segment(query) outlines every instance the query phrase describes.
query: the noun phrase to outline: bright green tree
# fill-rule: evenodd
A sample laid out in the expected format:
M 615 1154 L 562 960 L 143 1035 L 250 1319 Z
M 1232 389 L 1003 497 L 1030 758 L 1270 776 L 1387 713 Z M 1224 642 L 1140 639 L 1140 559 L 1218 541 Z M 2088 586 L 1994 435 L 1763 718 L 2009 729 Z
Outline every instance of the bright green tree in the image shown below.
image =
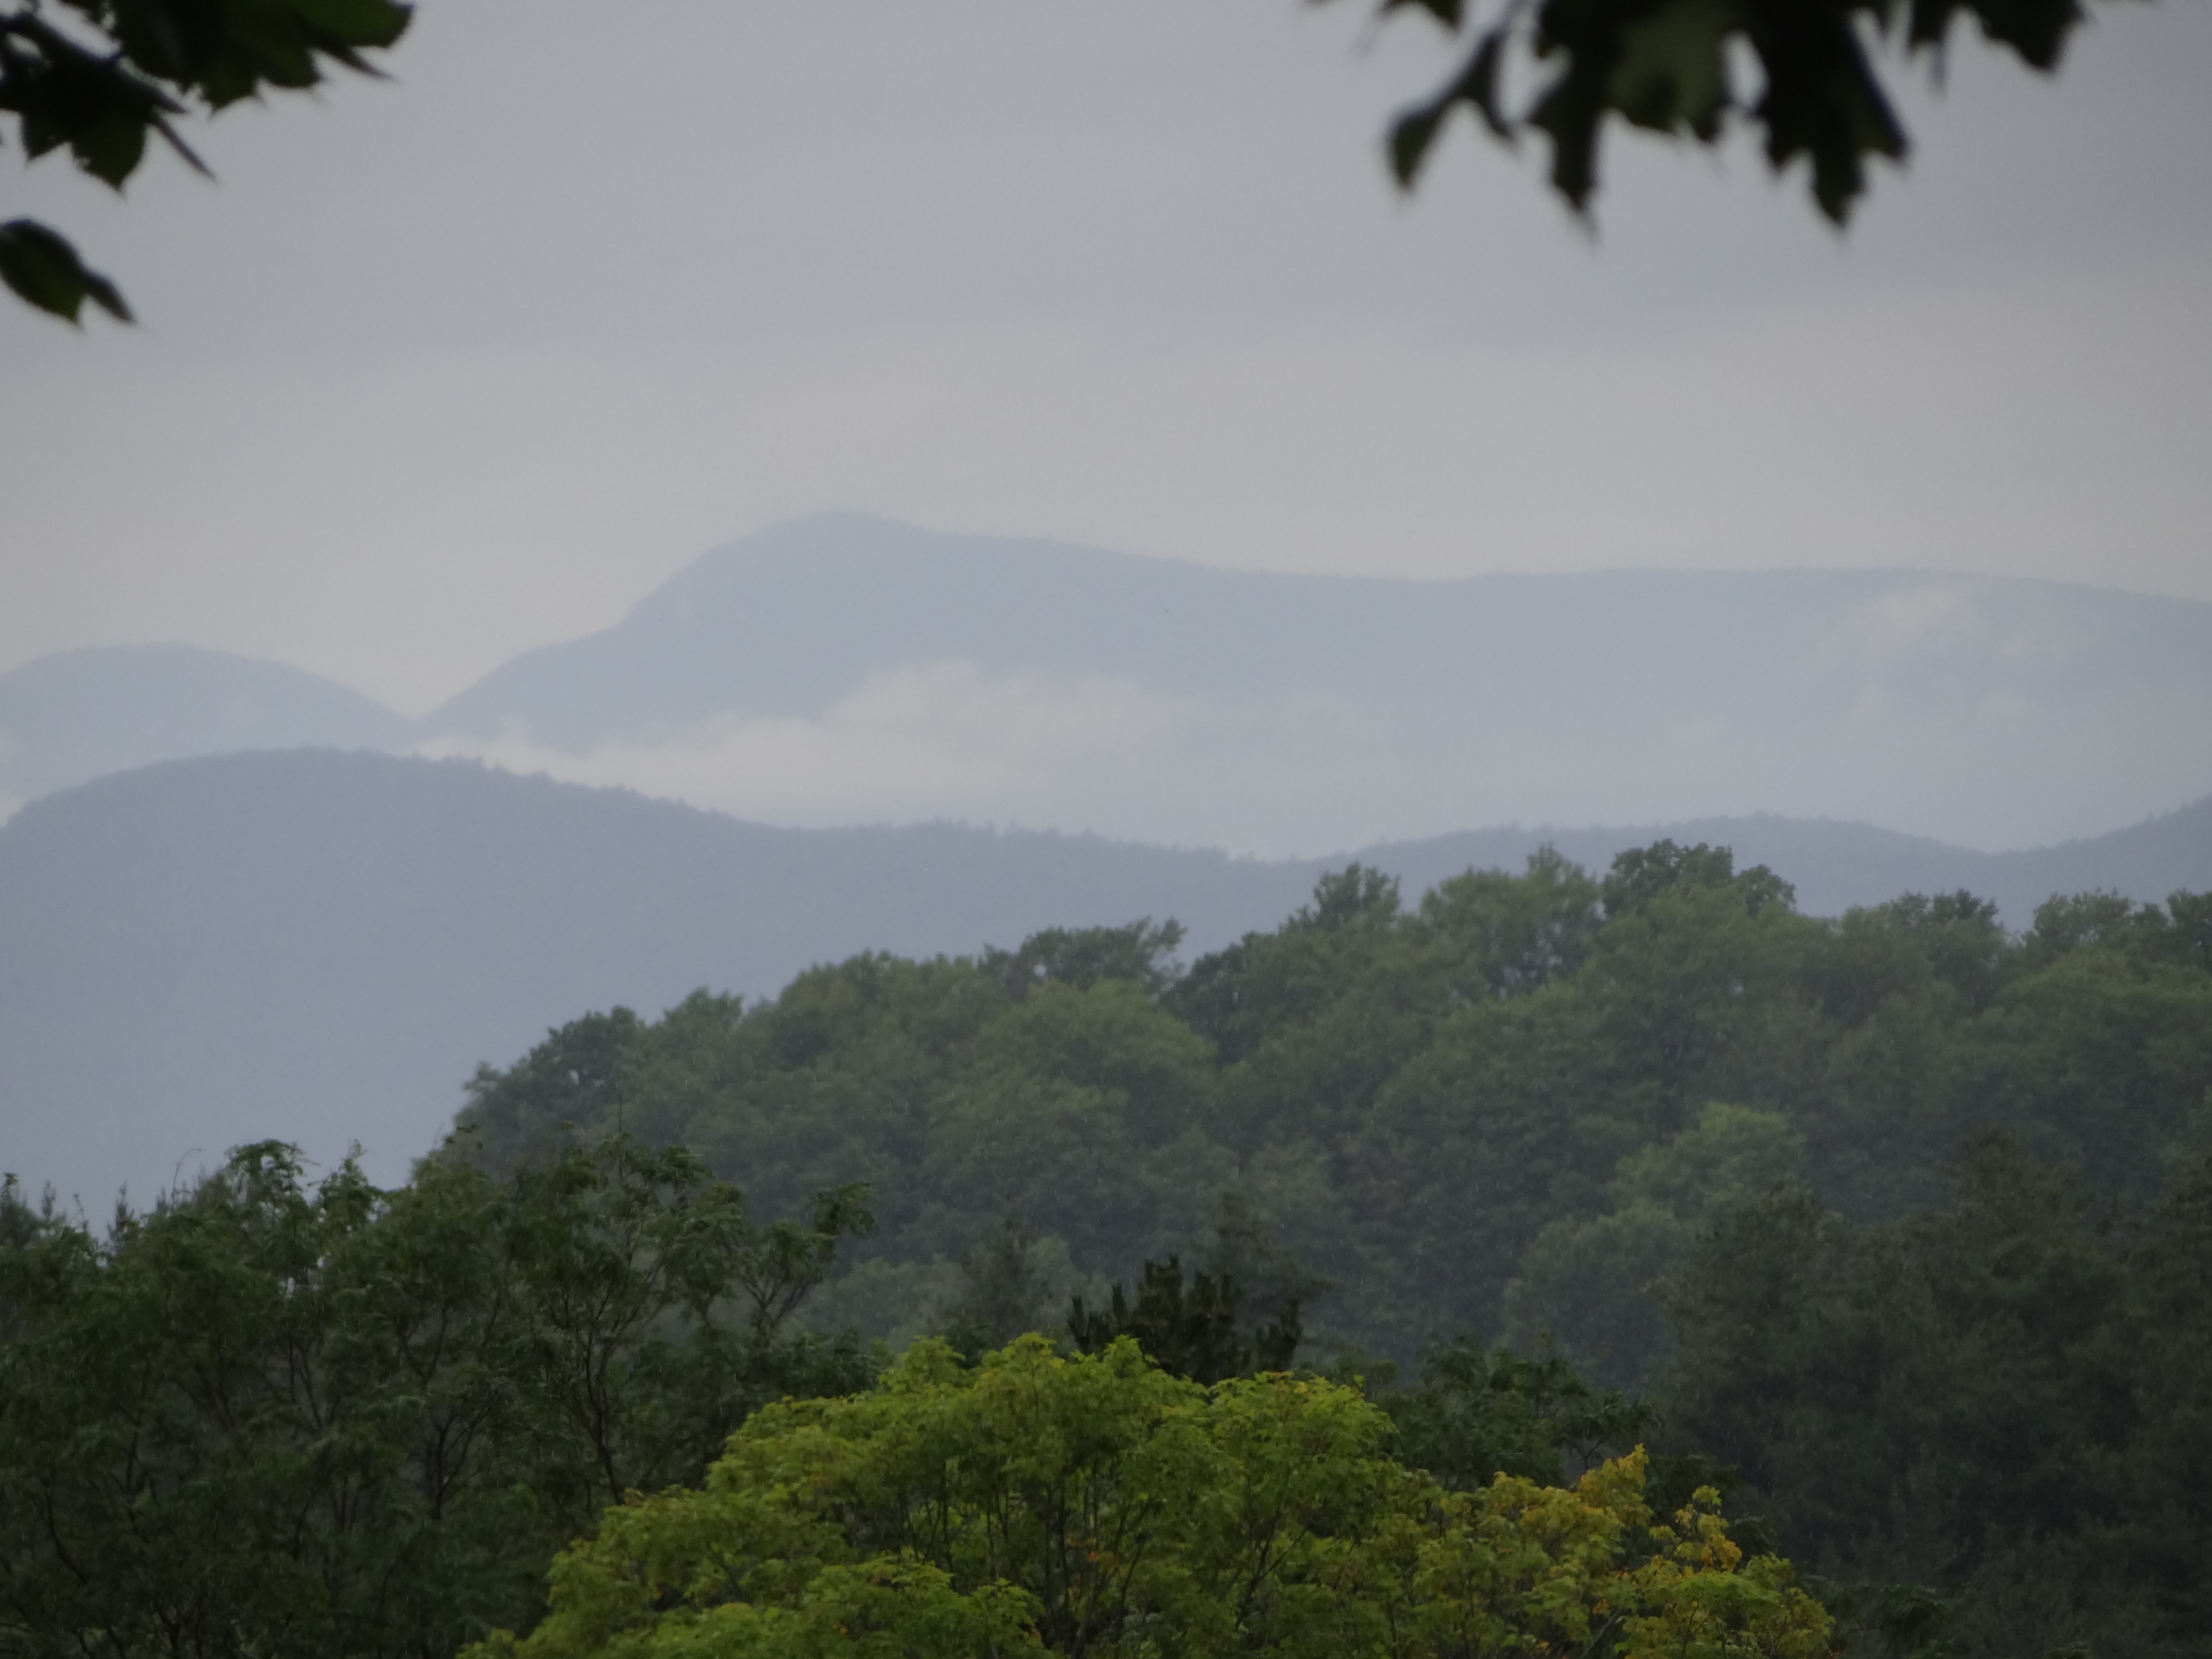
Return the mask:
M 967 1367 L 943 1344 L 919 1344 L 866 1395 L 772 1407 L 741 1429 L 702 1490 L 675 1490 L 620 1507 L 555 1564 L 550 1616 L 525 1639 L 502 1635 L 471 1651 L 476 1659 L 647 1659 L 647 1656 L 982 1656 L 1018 1652 L 1434 1657 L 1539 1653 L 1622 1656 L 1815 1656 L 1827 1651 L 1828 1620 L 1773 1558 L 1746 1560 L 1708 1501 L 1656 1526 L 1642 1500 L 1642 1455 L 1601 1466 L 1571 1490 L 1508 1477 L 1474 1493 L 1451 1493 L 1388 1458 L 1389 1419 L 1351 1388 L 1279 1374 L 1204 1387 L 1161 1371 L 1127 1340 L 1095 1356 L 1063 1357 L 1032 1336 Z

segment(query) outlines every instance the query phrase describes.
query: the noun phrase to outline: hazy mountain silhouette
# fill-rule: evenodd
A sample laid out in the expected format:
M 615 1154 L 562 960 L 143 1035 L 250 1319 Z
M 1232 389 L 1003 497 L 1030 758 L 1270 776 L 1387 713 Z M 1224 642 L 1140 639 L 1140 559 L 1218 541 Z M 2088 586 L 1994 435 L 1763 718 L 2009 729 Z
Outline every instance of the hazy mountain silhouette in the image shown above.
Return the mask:
M 786 523 L 707 553 L 602 633 L 520 655 L 432 714 L 425 729 L 490 735 L 520 726 L 539 741 L 571 750 L 733 709 L 769 715 L 817 713 L 885 665 L 959 657 L 992 672 L 1040 668 L 1120 676 L 1176 692 L 1243 696 L 1318 690 L 1402 708 L 1450 702 L 1501 720 L 1632 714 L 1655 699 L 1724 705 L 1784 697 L 1811 713 L 1840 714 L 1856 687 L 1807 672 L 1808 652 L 1881 653 L 1899 690 L 1956 696 L 2029 672 L 2054 695 L 2089 695 L 2114 674 L 2212 684 L 2212 606 L 2049 583 L 1887 571 L 1668 572 L 1484 576 L 1437 581 L 1237 573 L 1046 541 L 943 534 L 865 515 L 839 514 Z M 1930 653 L 1911 647 L 1949 618 L 1859 614 L 1933 580 L 1972 595 L 1972 635 Z M 1853 622 L 1881 639 L 1838 638 Z M 2083 637 L 2049 637 L 2067 624 Z
M 1425 581 L 1243 574 L 1054 544 L 938 533 L 842 514 L 787 523 L 708 553 L 601 633 L 520 656 L 434 713 L 425 725 L 457 751 L 783 822 L 907 821 L 932 816 L 1096 828 L 1127 838 L 1304 849 L 1530 816 L 1585 823 L 1753 810 L 1878 822 L 1982 846 L 2022 846 L 2102 830 L 2212 791 L 2212 605 L 2050 583 L 1909 572 L 1625 572 Z
M 280 665 L 175 643 L 87 648 L 45 658 L 0 675 L 0 808 L 95 777 L 167 759 L 242 750 L 318 745 L 344 749 L 402 747 L 414 738 L 415 723 L 337 682 Z
M 1098 829 L 1125 839 L 1306 849 L 1518 818 L 1599 823 L 1758 811 L 1881 823 L 1980 846 L 2024 846 L 2101 830 L 2212 792 L 2212 605 L 2055 584 L 1904 572 L 1622 573 L 1415 581 L 1241 574 L 1061 544 L 933 532 L 855 514 L 830 514 L 777 526 L 707 554 L 599 634 L 518 656 L 418 723 L 297 671 L 173 647 L 74 653 L 0 675 L 0 793 L 21 799 L 152 759 L 307 744 L 460 753 L 787 823 L 976 820 Z
M 323 751 L 244 755 L 169 763 L 99 781 L 33 803 L 0 830 L 0 1166 L 80 1194 L 95 1209 L 126 1179 L 142 1198 L 185 1161 L 264 1135 L 296 1139 L 325 1159 L 357 1137 L 387 1177 L 434 1140 L 477 1061 L 509 1062 L 554 1024 L 619 1002 L 656 1012 L 698 987 L 771 993 L 805 965 L 872 949 L 919 956 L 1014 944 L 1038 927 L 1176 916 L 1199 951 L 1281 921 L 1334 860 L 1268 862 L 1077 836 L 939 825 L 813 831 L 765 828 L 629 793 L 510 775 L 466 763 Z M 2028 854 L 1984 855 L 1856 825 L 1759 817 L 1613 830 L 1503 830 L 1366 849 L 1359 857 L 1404 877 L 1408 894 L 1469 864 L 1516 868 L 1545 839 L 1591 866 L 1659 836 L 1726 842 L 1795 881 L 1808 911 L 1962 885 L 2000 899 L 2016 924 L 2049 892 L 2111 886 L 2146 899 L 2212 885 L 2212 800 L 2118 834 Z

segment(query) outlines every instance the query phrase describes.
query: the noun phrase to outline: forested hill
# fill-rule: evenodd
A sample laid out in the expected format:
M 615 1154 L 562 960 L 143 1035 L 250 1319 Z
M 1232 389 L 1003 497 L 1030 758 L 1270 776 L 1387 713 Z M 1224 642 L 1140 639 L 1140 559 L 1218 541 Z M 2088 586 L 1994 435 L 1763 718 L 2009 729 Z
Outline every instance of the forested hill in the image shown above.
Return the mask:
M 1136 1319 L 1164 1340 L 1206 1326 L 1207 1285 L 1235 1285 L 1251 1352 L 1302 1331 L 1311 1361 L 1381 1386 L 1388 1361 L 1422 1364 L 1428 1392 L 1401 1420 L 1410 1456 L 1436 1455 L 1425 1430 L 1580 1410 L 1563 1376 L 1487 1344 L 1647 1395 L 1654 1411 L 1586 1430 L 1696 1458 L 1858 1624 L 1849 1654 L 2205 1659 L 2212 1371 L 2212 892 L 2147 907 L 2106 895 L 2050 900 L 2018 938 L 1967 894 L 1902 898 L 1831 921 L 1800 915 L 1779 873 L 1666 842 L 1621 854 L 1601 877 L 1543 854 L 1519 874 L 1462 874 L 1411 902 L 1386 876 L 1356 866 L 1323 877 L 1297 915 L 1177 971 L 1157 929 L 1052 931 L 1013 951 L 922 963 L 872 955 L 806 974 L 767 1006 L 699 995 L 656 1022 L 617 1011 L 572 1022 L 512 1066 L 479 1078 L 453 1144 L 458 1160 L 496 1177 L 575 1157 L 611 1131 L 696 1152 L 770 1216 L 863 1182 L 878 1228 L 809 1316 L 898 1337 L 949 1328 L 972 1346 L 1030 1328 L 1086 1333 L 1148 1261 Z M 1464 1453 L 1470 1480 L 1504 1468 L 1488 1443 Z
M 915 1317 L 930 1277 L 1011 1224 L 1043 1243 L 1061 1278 L 1127 1271 L 1141 1257 L 1198 1250 L 1229 1194 L 1273 1244 L 1336 1284 L 1309 1329 L 1405 1359 L 1457 1331 L 1504 1332 L 1523 1350 L 1552 1337 L 1607 1382 L 1644 1384 L 1661 1358 L 1656 1307 L 1638 1313 L 1639 1290 L 1722 1209 L 1790 1178 L 1860 1225 L 1937 1205 L 1971 1148 L 1992 1134 L 2115 1200 L 2141 1201 L 2212 1139 L 2212 892 L 2146 906 L 2108 894 L 2051 898 L 2021 936 L 1967 893 L 1904 896 L 1830 921 L 1800 915 L 1786 878 L 1716 848 L 1661 842 L 1619 854 L 1601 878 L 1546 849 L 1519 873 L 1462 872 L 1413 900 L 1389 875 L 1358 864 L 1325 875 L 1290 919 L 1182 965 L 1172 927 L 1046 930 L 1012 949 L 921 963 L 873 952 L 805 973 L 775 999 L 749 1004 L 700 993 L 656 1022 L 617 1009 L 573 1021 L 508 1069 L 479 1077 L 461 1120 L 462 1145 L 495 1170 L 612 1130 L 695 1149 L 779 1214 L 821 1188 L 868 1182 L 881 1227 L 847 1311 Z
M 1017 944 L 1036 930 L 1173 917 L 1187 927 L 1186 957 L 1281 922 L 1337 860 L 1273 863 L 1080 837 L 939 825 L 817 831 L 769 829 L 634 796 L 447 763 L 362 755 L 300 753 L 235 756 L 150 768 L 36 802 L 0 831 L 0 1165 L 81 1194 L 96 1209 L 122 1181 L 141 1194 L 234 1144 L 276 1134 L 331 1158 L 357 1138 L 388 1179 L 434 1141 L 477 1064 L 511 1060 L 554 1024 L 617 1003 L 654 1013 L 698 988 L 769 994 L 807 966 L 872 950 L 922 957 Z M 1402 876 L 1408 896 L 1469 866 L 1516 870 L 1548 835 L 1577 861 L 1601 871 L 1620 848 L 1662 837 L 1725 845 L 1790 873 L 1805 910 L 1828 915 L 1908 891 L 1967 889 L 1996 898 L 2016 928 L 2050 893 L 2109 886 L 2145 901 L 2212 885 L 2212 802 L 2070 848 L 1992 859 L 1861 827 L 1757 818 L 1578 831 L 1504 830 L 1359 852 L 1364 861 Z
M 246 1135 L 434 1134 L 442 1108 L 392 1083 L 477 1011 L 558 1028 L 491 1051 L 441 1156 L 384 1194 L 349 1166 L 313 1182 L 271 1143 L 100 1242 L 0 1182 L 5 1601 L 95 1632 L 131 1607 L 243 1608 L 296 1634 L 301 1611 L 447 1632 L 356 1651 L 448 1653 L 489 1607 L 534 1619 L 538 1568 L 612 1492 L 689 1479 L 759 1401 L 859 1388 L 878 1363 L 842 1331 L 951 1336 L 916 1362 L 941 1377 L 1016 1331 L 1063 1331 L 1091 1348 L 1123 1331 L 1222 1377 L 1304 1359 L 1375 1391 L 1406 1459 L 1465 1487 L 1650 1443 L 1662 1492 L 1719 1481 L 1747 1537 L 1776 1540 L 1874 1653 L 2206 1659 L 2206 1378 L 2212 1376 L 2212 892 L 2053 897 L 2017 933 L 1971 892 L 1898 896 L 1829 919 L 1806 914 L 1789 876 L 1715 845 L 1660 839 L 1584 868 L 1557 850 L 1415 890 L 1365 864 L 1321 870 L 953 830 L 823 838 L 449 765 L 315 754 L 156 768 L 33 805 L 0 833 L 0 1065 L 73 1053 L 81 1093 L 59 1112 L 11 1111 L 9 1150 L 74 1130 L 100 1185 L 134 1170 L 202 1091 L 280 1076 L 251 1126 L 193 1125 L 209 1162 Z M 793 946 L 817 910 L 890 942 L 981 893 L 956 955 L 849 954 L 755 1000 L 702 991 L 642 1017 L 564 975 L 685 969 L 750 934 Z M 1186 942 L 1163 921 L 1054 926 L 976 949 L 977 913 L 1012 922 L 1094 852 L 1090 902 L 1153 896 L 1310 881 L 1243 935 Z M 1649 1398 L 1595 1397 L 1569 1367 Z M 470 1403 L 489 1440 L 447 1436 Z M 420 1585 L 390 1564 L 436 1559 Z

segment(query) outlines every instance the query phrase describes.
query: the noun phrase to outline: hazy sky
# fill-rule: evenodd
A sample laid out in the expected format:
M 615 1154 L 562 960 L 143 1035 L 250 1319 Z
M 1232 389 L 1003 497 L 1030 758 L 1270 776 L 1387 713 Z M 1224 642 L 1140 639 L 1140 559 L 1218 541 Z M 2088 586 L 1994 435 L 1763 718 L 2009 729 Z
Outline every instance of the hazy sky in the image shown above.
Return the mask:
M 1595 239 L 1577 229 L 1518 162 L 1462 129 L 1415 199 L 1396 198 L 1377 160 L 1384 120 L 1446 66 L 1425 22 L 1373 29 L 1357 0 L 424 0 L 392 82 L 228 113 L 204 135 L 216 186 L 157 159 L 118 205 L 50 160 L 10 176 L 3 211 L 49 217 L 125 283 L 145 326 L 70 331 L 0 306 L 0 668 L 74 645 L 174 638 L 294 662 L 419 711 L 520 648 L 599 628 L 707 546 L 799 512 L 860 507 L 948 528 L 1042 534 L 1236 567 L 1422 574 L 1621 566 L 1911 565 L 2081 580 L 2212 599 L 2212 5 L 2105 5 L 2056 83 L 1966 45 L 1942 98 L 1911 100 L 1918 155 L 1839 240 L 1745 149 L 1723 159 L 1617 143 Z

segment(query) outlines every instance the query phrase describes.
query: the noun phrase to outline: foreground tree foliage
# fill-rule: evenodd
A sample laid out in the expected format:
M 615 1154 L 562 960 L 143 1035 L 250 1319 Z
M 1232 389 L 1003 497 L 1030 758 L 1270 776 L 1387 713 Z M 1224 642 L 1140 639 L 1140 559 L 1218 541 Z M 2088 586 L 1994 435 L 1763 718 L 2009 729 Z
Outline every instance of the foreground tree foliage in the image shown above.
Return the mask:
M 580 1147 L 501 1182 L 453 1160 L 428 1163 L 408 1188 L 380 1192 L 349 1164 L 311 1187 L 290 1149 L 273 1144 L 242 1148 L 222 1170 L 142 1214 L 121 1213 L 105 1240 L 9 1187 L 0 1194 L 0 1654 L 215 1658 L 219 1656 L 441 1655 L 495 1626 L 535 1618 L 545 1560 L 628 1490 L 698 1479 L 731 1429 L 765 1400 L 864 1386 L 873 1365 L 855 1345 L 787 1330 L 787 1317 L 862 1218 L 853 1192 L 826 1194 L 809 1223 L 754 1226 L 738 1195 L 688 1155 L 617 1139 Z
M 0 5 L 0 111 L 15 116 L 17 143 L 29 159 L 64 150 L 82 172 L 119 191 L 138 167 L 151 141 L 158 138 L 193 168 L 207 171 L 176 125 L 186 116 L 210 113 L 270 89 L 305 90 L 321 83 L 330 64 L 374 75 L 365 52 L 394 45 L 410 21 L 411 7 L 394 0 L 12 0 Z M 127 322 L 131 313 L 112 281 L 87 266 L 64 236 L 36 221 L 18 218 L 0 225 L 0 279 L 26 302 L 75 322 L 88 301 Z
M 1876 65 L 1882 52 L 1926 63 L 1939 76 L 1946 55 L 1969 28 L 2037 71 L 2055 71 L 2070 35 L 2087 15 L 2081 0 L 1378 0 L 1381 15 L 1419 9 L 1466 41 L 1464 59 L 1432 95 L 1401 116 L 1390 132 L 1389 161 L 1401 185 L 1411 185 L 1453 112 L 1462 106 L 1506 145 L 1533 131 L 1549 144 L 1551 186 L 1580 214 L 1598 189 L 1601 141 L 1609 121 L 1715 146 L 1739 123 L 1756 129 L 1765 156 L 1777 173 L 1803 160 L 1814 202 L 1839 226 L 1865 191 L 1869 160 L 1902 161 L 1909 142 Z M 1741 83 L 1743 64 L 1757 66 L 1752 85 Z
M 919 1343 L 866 1396 L 774 1406 L 749 1420 L 701 1489 L 671 1492 L 610 1511 L 596 1535 L 563 1553 L 553 1569 L 550 1615 L 526 1639 L 502 1635 L 471 1651 L 473 1659 L 598 1659 L 598 1656 L 897 1654 L 920 1659 L 1018 1652 L 1433 1656 L 1519 1654 L 1815 1656 L 1828 1652 L 1828 1619 L 1771 1556 L 1746 1560 L 1705 1493 L 1663 1525 L 1644 1506 L 1641 1455 L 1601 1466 L 1569 1490 L 1507 1476 L 1474 1493 L 1450 1492 L 1388 1458 L 1389 1419 L 1350 1388 L 1279 1374 L 1203 1386 L 1160 1370 L 1129 1340 L 1072 1358 L 1031 1336 L 967 1368 L 944 1344 Z
M 1756 128 L 1766 159 L 1778 173 L 1803 160 L 1819 210 L 1840 225 L 1865 190 L 1869 159 L 1903 160 L 1909 143 L 1876 65 L 1883 50 L 1940 69 L 1956 37 L 1970 28 L 2038 71 L 2054 72 L 2086 9 L 2078 0 L 1377 0 L 1380 15 L 1419 9 L 1466 43 L 1463 60 L 1430 97 L 1401 115 L 1392 128 L 1388 155 L 1400 185 L 1410 187 L 1452 114 L 1463 106 L 1507 145 L 1534 131 L 1549 143 L 1552 187 L 1580 214 L 1597 191 L 1601 138 L 1610 121 L 1713 145 L 1738 123 Z M 0 110 L 15 116 L 17 141 L 29 159 L 64 149 L 83 172 L 120 191 L 155 137 L 204 173 L 176 124 L 272 89 L 310 89 L 324 79 L 327 63 L 374 74 L 366 53 L 394 45 L 410 21 L 411 7 L 397 0 L 8 0 L 0 5 Z M 27 303 L 75 321 L 88 302 L 130 321 L 121 292 L 52 228 L 22 217 L 0 224 L 0 278 Z M 1741 84 L 1740 59 L 1757 65 L 1754 83 Z

